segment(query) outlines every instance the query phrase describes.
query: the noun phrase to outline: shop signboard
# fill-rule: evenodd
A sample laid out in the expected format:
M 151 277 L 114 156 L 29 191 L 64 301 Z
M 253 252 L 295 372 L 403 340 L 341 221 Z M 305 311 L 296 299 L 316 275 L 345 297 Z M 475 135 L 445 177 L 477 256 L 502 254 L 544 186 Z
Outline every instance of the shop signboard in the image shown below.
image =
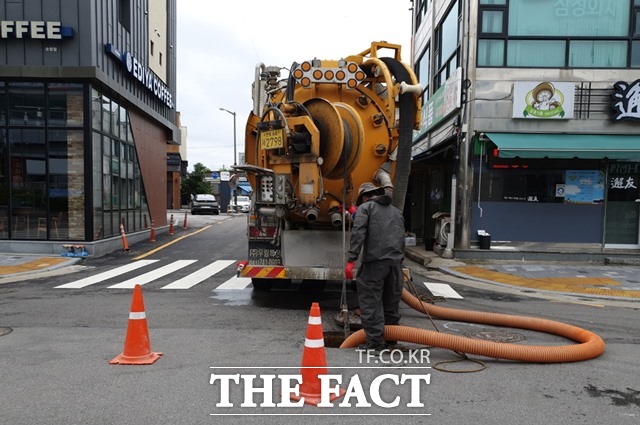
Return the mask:
M 640 79 L 639 79 L 630 84 L 623 81 L 616 82 L 614 85 L 614 92 L 611 96 L 612 100 L 611 106 L 614 112 L 612 116 L 612 121 L 617 122 L 624 120 L 629 120 L 640 121 Z
M 575 84 L 571 82 L 527 81 L 519 81 L 514 83 L 513 106 L 512 118 L 529 119 L 572 119 L 574 115 L 575 89 Z
M 438 89 L 424 105 L 422 109 L 421 126 L 420 132 L 414 134 L 414 139 L 416 139 L 421 135 L 434 127 L 462 106 L 461 105 L 461 92 L 462 80 L 461 82 L 462 73 L 461 68 L 457 68 L 454 74 L 446 80 L 445 84 Z

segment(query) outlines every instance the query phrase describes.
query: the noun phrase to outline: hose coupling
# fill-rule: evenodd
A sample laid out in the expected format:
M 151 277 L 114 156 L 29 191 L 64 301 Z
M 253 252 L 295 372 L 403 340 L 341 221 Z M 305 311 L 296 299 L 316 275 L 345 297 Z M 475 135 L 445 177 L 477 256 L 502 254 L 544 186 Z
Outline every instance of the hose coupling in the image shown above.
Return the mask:
M 318 217 L 319 213 L 319 209 L 315 206 L 310 206 L 305 212 L 305 216 L 307 220 L 307 221 L 312 223 L 316 221 Z

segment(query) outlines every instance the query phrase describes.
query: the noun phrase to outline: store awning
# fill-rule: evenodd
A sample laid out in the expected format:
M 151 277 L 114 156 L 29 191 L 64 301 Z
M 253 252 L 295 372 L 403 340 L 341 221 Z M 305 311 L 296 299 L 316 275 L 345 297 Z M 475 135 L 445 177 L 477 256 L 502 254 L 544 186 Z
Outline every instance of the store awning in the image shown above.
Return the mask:
M 247 182 L 241 182 L 238 184 L 238 188 L 240 188 L 243 195 L 248 195 L 252 193 L 252 189 L 249 183 Z
M 486 133 L 487 137 L 498 147 L 498 158 L 544 158 L 567 159 L 573 158 L 588 159 L 640 159 L 640 135 L 616 135 L 550 134 L 498 133 Z

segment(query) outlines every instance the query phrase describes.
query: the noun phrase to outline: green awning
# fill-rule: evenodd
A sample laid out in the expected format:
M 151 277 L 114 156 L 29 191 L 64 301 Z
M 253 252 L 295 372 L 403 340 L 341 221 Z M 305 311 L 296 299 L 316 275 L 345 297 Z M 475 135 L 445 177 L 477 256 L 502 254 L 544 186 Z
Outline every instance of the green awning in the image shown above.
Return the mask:
M 498 158 L 544 158 L 567 159 L 573 158 L 588 159 L 640 159 L 640 135 L 596 135 L 574 134 L 536 134 L 514 133 L 486 133 L 487 137 L 498 147 Z

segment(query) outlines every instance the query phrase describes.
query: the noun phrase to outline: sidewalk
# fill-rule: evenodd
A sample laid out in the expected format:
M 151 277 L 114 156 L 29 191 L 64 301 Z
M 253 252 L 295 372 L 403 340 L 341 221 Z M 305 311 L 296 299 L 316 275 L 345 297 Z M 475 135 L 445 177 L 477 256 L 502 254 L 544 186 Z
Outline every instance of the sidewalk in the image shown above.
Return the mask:
M 54 269 L 66 267 L 76 263 L 80 258 L 47 255 L 31 254 L 0 253 L 0 279 L 8 277 L 46 271 Z
M 471 260 L 443 259 L 432 251 L 428 251 L 422 246 L 406 247 L 406 257 L 428 268 L 434 269 L 460 278 L 498 285 L 525 288 L 535 291 L 544 291 L 568 294 L 617 299 L 640 300 L 640 266 L 626 265 L 610 265 L 586 262 L 550 261 L 482 260 Z

